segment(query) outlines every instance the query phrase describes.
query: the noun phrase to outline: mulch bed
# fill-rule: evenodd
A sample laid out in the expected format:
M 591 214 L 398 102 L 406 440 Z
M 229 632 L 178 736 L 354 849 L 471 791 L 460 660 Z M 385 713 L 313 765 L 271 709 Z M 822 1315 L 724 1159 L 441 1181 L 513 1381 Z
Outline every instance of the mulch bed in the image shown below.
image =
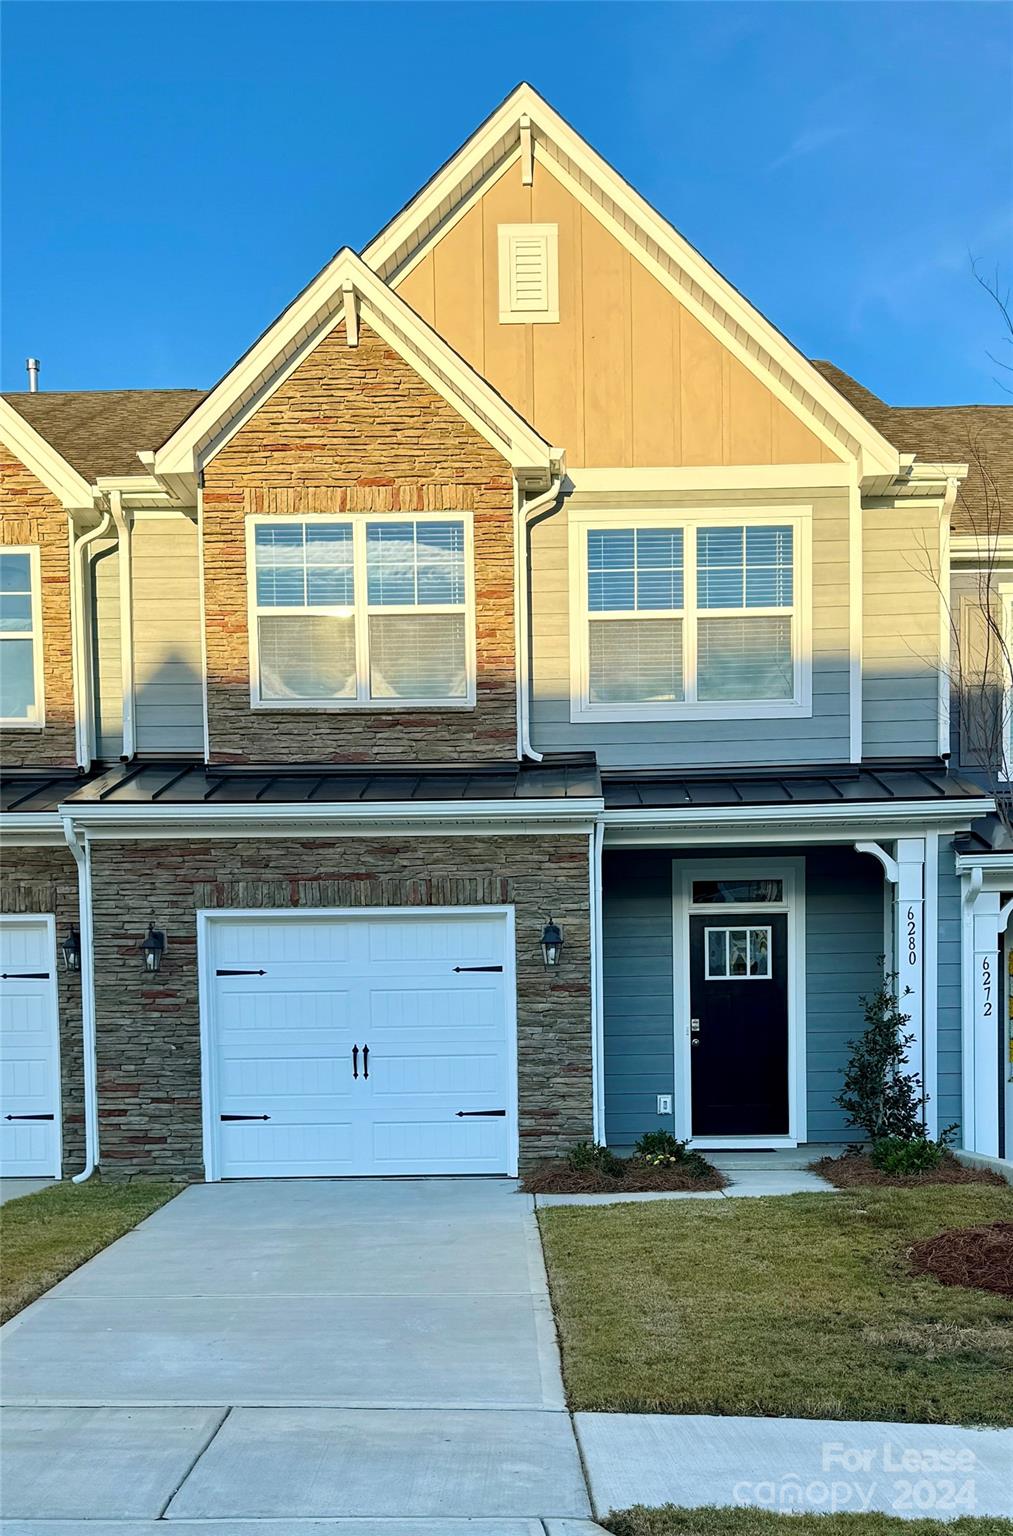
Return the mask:
M 979 1289 L 1013 1297 L 1013 1222 L 1002 1221 L 991 1224 L 963 1229 L 951 1229 L 914 1244 L 907 1252 L 912 1265 L 917 1272 L 930 1275 L 943 1284 Z
M 910 1188 L 933 1185 L 979 1184 L 1002 1185 L 1006 1182 L 1000 1174 L 987 1169 L 968 1167 L 946 1152 L 937 1168 L 907 1175 L 887 1174 L 875 1166 L 868 1155 L 860 1153 L 847 1153 L 835 1158 L 826 1157 L 810 1165 L 811 1170 L 825 1178 L 839 1189 L 868 1186 Z
M 701 1175 L 679 1167 L 655 1167 L 632 1158 L 625 1162 L 623 1178 L 613 1178 L 591 1170 L 574 1170 L 564 1160 L 547 1162 L 531 1170 L 523 1179 L 523 1191 L 534 1194 L 563 1193 L 593 1193 L 691 1191 L 716 1191 L 725 1187 L 728 1181 L 717 1169 L 711 1168 L 708 1174 Z

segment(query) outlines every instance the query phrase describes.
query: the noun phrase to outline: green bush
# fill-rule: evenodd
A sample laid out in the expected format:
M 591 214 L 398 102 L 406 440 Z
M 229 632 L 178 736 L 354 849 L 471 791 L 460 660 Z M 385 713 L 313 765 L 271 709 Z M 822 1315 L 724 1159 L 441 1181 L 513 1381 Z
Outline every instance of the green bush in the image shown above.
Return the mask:
M 910 1016 L 902 1012 L 896 986 L 897 974 L 889 973 L 874 993 L 861 999 L 864 1009 L 866 1030 L 859 1038 L 848 1043 L 851 1056 L 845 1075 L 843 1092 L 836 1099 L 854 1125 L 863 1130 L 871 1141 L 890 1140 L 925 1140 L 924 1108 L 927 1100 L 918 1074 L 906 1071 L 908 1049 L 915 1037 L 904 1030 Z
M 626 1171 L 624 1162 L 605 1146 L 594 1142 L 584 1142 L 576 1143 L 567 1154 L 567 1163 L 576 1172 L 596 1172 L 604 1176 L 619 1179 L 623 1177 Z
M 687 1143 L 678 1139 L 668 1130 L 657 1130 L 644 1133 L 637 1142 L 634 1151 L 634 1157 L 654 1167 L 665 1167 L 678 1166 L 697 1176 L 705 1176 L 712 1171 L 711 1166 L 699 1152 L 688 1150 Z
M 872 1145 L 871 1160 L 877 1169 L 891 1175 L 908 1175 L 931 1171 L 938 1167 L 943 1157 L 944 1145 L 942 1141 L 935 1141 L 920 1137 L 910 1138 L 895 1135 L 878 1138 Z

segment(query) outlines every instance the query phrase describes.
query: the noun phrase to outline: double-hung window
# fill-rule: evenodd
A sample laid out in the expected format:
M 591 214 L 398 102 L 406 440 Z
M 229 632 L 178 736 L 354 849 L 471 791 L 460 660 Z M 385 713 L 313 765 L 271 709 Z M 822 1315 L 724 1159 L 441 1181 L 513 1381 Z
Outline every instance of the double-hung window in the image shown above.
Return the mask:
M 793 513 L 718 518 L 711 512 L 642 514 L 622 523 L 579 509 L 573 513 L 575 545 L 574 576 L 580 592 L 571 633 L 574 654 L 572 711 L 574 718 L 704 718 L 808 713 L 808 663 L 803 609 L 806 521 Z
M 41 626 L 39 556 L 38 547 L 7 547 L 0 550 L 0 723 L 37 726 L 43 723 L 43 705 L 41 671 Z
M 429 514 L 413 518 L 267 518 L 251 520 L 250 541 L 251 563 L 252 697 L 255 705 L 281 707 L 435 706 L 466 707 L 474 702 L 473 610 L 469 527 L 464 519 Z

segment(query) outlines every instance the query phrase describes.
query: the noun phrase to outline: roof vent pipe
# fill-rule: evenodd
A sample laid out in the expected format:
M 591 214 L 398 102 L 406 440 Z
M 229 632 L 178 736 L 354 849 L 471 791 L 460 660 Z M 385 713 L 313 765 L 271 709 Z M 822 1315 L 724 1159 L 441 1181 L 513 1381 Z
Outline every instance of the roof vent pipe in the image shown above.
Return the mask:
M 28 382 L 29 392 L 36 393 L 39 389 L 39 382 L 40 360 L 34 357 L 28 357 L 26 360 L 26 367 L 28 375 Z

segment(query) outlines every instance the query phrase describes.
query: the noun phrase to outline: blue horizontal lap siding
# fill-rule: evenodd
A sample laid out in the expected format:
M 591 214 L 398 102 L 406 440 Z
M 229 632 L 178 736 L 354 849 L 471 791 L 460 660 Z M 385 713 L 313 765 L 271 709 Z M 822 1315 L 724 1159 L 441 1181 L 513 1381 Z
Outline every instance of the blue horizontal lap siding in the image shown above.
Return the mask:
M 672 1127 L 672 1117 L 656 1114 L 656 1094 L 674 1092 L 672 878 L 672 852 L 607 853 L 604 866 L 603 919 L 604 967 L 603 985 L 605 1105 L 607 1139 L 615 1146 L 629 1146 L 646 1130 Z M 848 1057 L 847 1044 L 863 1027 L 861 995 L 874 990 L 881 976 L 878 958 L 884 949 L 883 886 L 881 871 L 875 860 L 846 849 L 825 849 L 806 853 L 807 1099 L 809 1141 L 841 1141 L 854 1136 L 836 1102 Z M 799 850 L 763 849 L 756 857 L 777 858 Z
M 939 915 L 938 960 L 937 1045 L 938 1053 L 937 1108 L 939 1128 L 961 1124 L 962 1080 L 962 1035 L 961 1020 L 962 998 L 961 965 L 961 884 L 956 872 L 952 838 L 939 837 Z

